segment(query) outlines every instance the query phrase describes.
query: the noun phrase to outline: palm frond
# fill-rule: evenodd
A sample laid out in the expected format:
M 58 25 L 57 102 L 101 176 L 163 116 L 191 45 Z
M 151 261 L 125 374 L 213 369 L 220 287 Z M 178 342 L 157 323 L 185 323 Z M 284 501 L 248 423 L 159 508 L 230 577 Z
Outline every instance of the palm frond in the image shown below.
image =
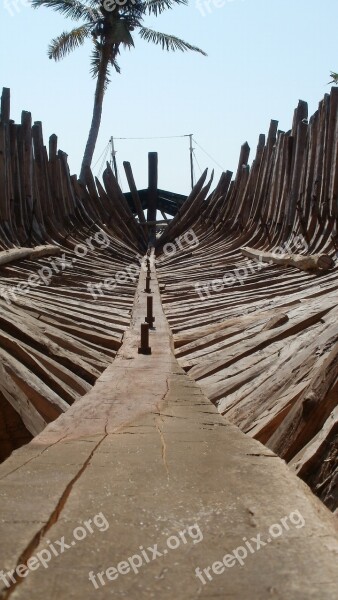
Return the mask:
M 131 34 L 129 29 L 128 22 L 121 19 L 114 21 L 111 27 L 109 34 L 109 39 L 115 44 L 122 44 L 127 47 L 131 47 L 135 45 Z
M 145 0 L 143 3 L 145 10 L 150 14 L 157 16 L 166 10 L 169 10 L 175 7 L 175 5 L 188 5 L 188 0 Z
M 70 53 L 76 48 L 81 46 L 89 36 L 92 28 L 92 24 L 90 22 L 79 27 L 75 28 L 69 32 L 64 32 L 60 35 L 52 40 L 48 48 L 48 54 L 49 58 L 57 61 L 60 60 Z
M 204 51 L 197 47 L 193 46 L 181 39 L 175 36 L 166 34 L 159 32 L 153 30 L 145 27 L 141 27 L 139 31 L 140 37 L 148 42 L 154 43 L 156 45 L 161 45 L 162 49 L 169 51 L 180 51 L 184 52 L 187 51 L 191 51 L 198 52 L 205 56 L 208 56 Z
M 110 65 L 108 64 L 106 71 L 105 83 L 104 84 L 104 91 L 106 91 L 111 81 L 110 76 Z
M 92 73 L 93 79 L 97 78 L 99 74 L 101 65 L 101 48 L 100 44 L 96 42 L 91 57 L 91 67 L 90 72 Z M 109 65 L 107 68 L 106 77 L 104 87 L 105 91 L 106 90 L 110 82 L 109 75 Z M 114 64 L 114 68 L 116 68 L 115 66 Z
M 331 78 L 332 76 L 332 81 L 329 82 L 329 84 L 338 84 L 338 73 L 332 72 L 330 74 Z
M 101 59 L 101 55 L 100 46 L 98 43 L 95 43 L 95 46 L 92 52 L 91 59 L 91 66 L 90 71 L 92 74 L 93 78 L 95 78 L 98 76 Z
M 128 26 L 129 30 L 131 31 L 136 28 L 141 27 L 144 17 L 145 13 L 144 2 L 135 2 L 135 4 L 128 4 L 123 7 L 119 10 L 119 18 L 125 22 Z
M 115 56 L 113 56 L 110 60 L 110 62 L 112 66 L 119 75 L 121 73 L 121 69 L 118 63 Z
M 78 0 L 32 0 L 31 4 L 33 8 L 47 7 L 56 11 L 71 19 L 76 20 L 85 19 L 93 24 L 100 18 L 101 14 L 97 7 L 97 1 L 95 8 L 94 4 L 89 6 Z

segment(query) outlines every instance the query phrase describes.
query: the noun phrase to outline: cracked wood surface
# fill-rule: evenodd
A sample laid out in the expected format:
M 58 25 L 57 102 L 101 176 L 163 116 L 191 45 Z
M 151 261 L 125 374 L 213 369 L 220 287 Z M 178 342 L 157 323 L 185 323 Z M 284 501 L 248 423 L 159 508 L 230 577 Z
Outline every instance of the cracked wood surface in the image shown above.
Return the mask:
M 96 531 L 51 561 L 47 569 L 39 568 L 8 590 L 4 587 L 1 597 L 22 600 L 104 598 L 114 595 L 130 598 L 190 599 L 223 597 L 248 600 L 260 600 L 272 596 L 297 600 L 314 599 L 331 600 L 338 592 L 336 573 L 338 545 L 338 532 L 335 519 L 302 482 L 292 474 L 282 461 L 258 442 L 247 437 L 220 415 L 195 382 L 188 378 L 175 359 L 169 327 L 163 312 L 156 275 L 153 269 L 152 285 L 156 329 L 151 334 L 152 356 L 137 354 L 140 324 L 144 320 L 146 302 L 145 275 L 142 270 L 135 298 L 131 324 L 115 359 L 89 392 L 24 448 L 17 451 L 0 467 L 1 526 L 0 565 L 7 572 L 45 548 L 48 541 L 64 539 L 71 544 L 73 528 L 102 511 L 110 525 L 105 532 Z M 236 566 L 204 585 L 195 577 L 195 567 L 206 568 L 243 543 L 243 539 L 265 534 L 270 526 L 297 509 L 305 520 L 304 528 L 292 528 L 272 543 L 249 557 L 244 567 Z M 203 535 L 202 541 L 181 546 L 143 567 L 138 574 L 128 573 L 96 590 L 88 579 L 88 571 L 101 572 L 138 552 L 140 546 L 147 548 L 156 544 L 163 550 L 167 538 L 197 523 Z
M 238 259 L 237 254 L 241 244 L 240 238 L 224 238 L 221 232 L 216 233 L 200 221 L 192 226 L 199 244 L 182 264 L 184 252 L 178 249 L 174 257 L 158 256 L 160 282 L 164 289 L 162 299 L 165 312 L 174 333 L 175 354 L 179 363 L 193 380 L 197 381 L 206 395 L 228 419 L 249 435 L 268 445 L 282 457 L 290 460 L 297 454 L 297 472 L 311 484 L 313 490 L 333 511 L 337 509 L 338 493 L 336 482 L 337 462 L 337 437 L 332 428 L 327 428 L 327 445 L 322 438 L 321 452 L 301 452 L 312 440 L 316 449 L 315 438 L 334 411 L 338 401 L 336 364 L 328 358 L 336 352 L 338 340 L 337 309 L 337 266 L 331 272 L 318 276 L 304 272 L 282 273 L 276 279 L 276 267 L 252 268 L 245 258 Z M 233 271 L 235 265 L 242 277 L 229 286 L 219 286 L 221 279 Z M 302 412 L 302 393 L 311 394 L 316 387 L 316 402 L 307 401 L 307 410 Z M 211 287 L 203 293 L 203 282 L 207 276 L 209 281 L 216 281 L 215 290 Z M 326 385 L 317 386 L 316 378 L 325 377 Z M 325 376 L 326 360 L 329 364 L 330 377 Z M 299 463 L 311 456 L 311 461 L 308 466 Z M 297 435 L 290 434 L 297 426 Z M 316 478 L 312 477 L 313 468 L 317 473 Z M 276 435 L 280 440 L 276 446 Z M 323 468 L 320 476 L 320 464 Z
M 272 451 L 260 445 L 258 440 L 278 451 L 333 511 L 337 504 L 337 278 L 338 106 L 338 88 L 330 90 L 307 125 L 307 105 L 301 101 L 295 111 L 292 129 L 284 134 L 273 120 L 267 137 L 260 135 L 255 161 L 249 168 L 249 146 L 243 144 L 235 180 L 229 171 L 223 174 L 213 193 L 205 172 L 158 242 L 158 255 L 165 242 L 174 243 L 192 227 L 199 247 L 177 247 L 174 256 L 165 256 L 159 267 L 162 301 L 174 338 L 163 315 L 157 285 L 154 290 L 157 329 L 151 335 L 153 356 L 138 356 L 139 326 L 145 312 L 143 274 L 135 297 L 135 284 L 119 285 L 93 300 L 86 284 L 101 284 L 131 263 L 146 247 L 146 227 L 140 227 L 110 168 L 103 171 L 103 185 L 87 170 L 85 187 L 69 171 L 66 154 L 57 150 L 57 136 L 50 136 L 49 154 L 44 146 L 41 123 L 32 124 L 30 113 L 23 112 L 20 126 L 9 120 L 9 90 L 4 90 L 1 105 L 0 140 L 0 251 L 5 263 L 0 268 L 0 429 L 4 434 L 0 459 L 37 434 L 33 442 L 12 455 L 0 468 L 1 533 L 0 564 L 7 572 L 58 538 L 71 539 L 73 528 L 102 510 L 110 521 L 109 531 L 90 536 L 12 588 L 3 590 L 2 598 L 93 598 L 114 595 L 130 598 L 251 598 L 331 599 L 338 596 L 336 580 L 337 534 L 334 519 Z M 102 571 L 150 544 L 156 543 L 196 522 L 205 536 L 199 545 L 184 546 L 144 568 L 138 576 L 127 575 L 96 591 L 88 581 L 88 570 Z M 297 509 L 305 519 L 304 529 L 292 529 L 237 567 L 203 586 L 193 573 L 196 566 L 204 568 Z M 333 270 L 309 273 L 274 265 L 256 270 L 240 251 L 248 245 L 255 254 L 300 252 L 295 235 L 305 240 L 302 261 L 324 253 Z M 56 246 L 71 265 L 54 274 L 49 284 L 13 297 L 12 290 L 52 263 L 44 254 Z M 109 249 L 90 248 L 85 257 L 79 257 L 75 247 L 100 232 L 109 237 Z M 210 292 L 202 301 L 193 284 L 214 279 Z M 220 278 L 238 269 L 238 280 L 220 288 Z M 152 185 L 152 209 L 156 190 Z

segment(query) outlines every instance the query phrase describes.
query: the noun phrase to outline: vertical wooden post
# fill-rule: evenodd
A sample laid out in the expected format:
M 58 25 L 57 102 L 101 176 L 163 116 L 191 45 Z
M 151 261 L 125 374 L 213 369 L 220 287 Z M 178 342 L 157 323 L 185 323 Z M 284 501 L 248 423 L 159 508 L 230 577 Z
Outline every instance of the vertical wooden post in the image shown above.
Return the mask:
M 153 324 L 155 320 L 155 318 L 153 315 L 153 297 L 151 296 L 147 296 L 147 315 L 145 319 L 146 323 L 148 323 L 149 327 L 152 328 L 153 328 Z
M 193 134 L 189 134 L 190 144 L 190 149 L 189 147 L 190 155 L 190 164 L 191 182 L 191 188 L 193 191 L 194 185 L 194 175 L 193 156 Z
M 144 291 L 147 293 L 151 293 L 150 283 L 151 279 L 149 275 L 147 275 L 146 278 L 146 287 Z
M 1 114 L 0 125 L 0 218 L 6 221 L 10 221 L 9 175 L 10 173 L 10 157 L 9 134 L 10 108 L 10 92 L 9 88 L 3 88 L 0 107 Z
M 154 224 L 156 221 L 157 208 L 158 188 L 158 156 L 156 152 L 150 152 L 148 155 L 148 163 L 149 167 L 148 174 L 148 207 L 147 216 L 149 236 L 149 243 L 154 246 L 156 237 L 156 225 Z
M 112 165 L 111 165 L 114 169 L 115 176 L 117 183 L 118 181 L 118 174 L 116 158 L 116 154 L 114 144 L 114 140 L 113 135 L 110 139 L 111 149 Z
M 248 164 L 248 162 L 250 154 L 250 148 L 247 142 L 245 142 L 241 147 L 240 155 L 236 177 L 236 182 L 238 183 L 241 177 L 242 173 L 242 166 Z
M 10 89 L 8 88 L 3 88 L 2 92 L 0 108 L 0 115 L 1 123 L 5 123 L 8 124 L 10 119 Z
M 150 355 L 151 353 L 151 349 L 149 345 L 149 326 L 147 323 L 143 323 L 142 325 L 141 323 L 141 344 L 139 348 L 138 349 L 138 353 L 141 354 Z

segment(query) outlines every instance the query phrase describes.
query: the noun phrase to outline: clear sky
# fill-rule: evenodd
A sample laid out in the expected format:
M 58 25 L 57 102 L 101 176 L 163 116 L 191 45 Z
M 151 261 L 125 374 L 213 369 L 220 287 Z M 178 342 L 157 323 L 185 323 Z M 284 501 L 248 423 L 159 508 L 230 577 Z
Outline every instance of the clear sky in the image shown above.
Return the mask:
M 236 170 L 241 143 L 248 141 L 253 159 L 259 134 L 267 132 L 271 118 L 279 120 L 281 129 L 286 130 L 291 126 L 293 111 L 299 99 L 308 101 L 311 115 L 324 95 L 329 91 L 330 70 L 338 71 L 338 45 L 337 40 L 338 0 L 218 0 L 191 0 L 188 7 L 180 6 L 156 18 L 147 19 L 145 25 L 179 36 L 209 53 L 207 58 L 195 53 L 183 54 L 170 54 L 135 37 L 135 49 L 123 51 L 120 60 L 122 75 L 114 74 L 105 99 L 103 117 L 94 164 L 103 152 L 111 135 L 118 137 L 177 136 L 193 133 L 196 140 L 224 169 Z M 46 51 L 50 39 L 72 26 L 72 22 L 49 9 L 32 10 L 27 0 L 0 0 L 0 85 L 12 88 L 12 117 L 18 122 L 22 108 L 31 111 L 34 120 L 43 121 L 45 144 L 50 134 L 55 133 L 59 136 L 59 147 L 68 153 L 71 171 L 78 173 L 91 119 L 94 83 L 89 74 L 90 42 L 59 63 L 49 60 Z M 190 180 L 188 138 L 163 140 L 129 141 L 115 140 L 119 172 L 123 172 L 122 160 L 129 160 L 132 164 L 137 185 L 141 188 L 147 185 L 147 151 L 159 151 L 159 187 L 182 193 L 188 193 Z M 214 167 L 218 177 L 222 171 L 196 146 L 195 154 L 201 168 Z M 99 171 L 100 161 L 93 173 Z M 196 163 L 196 176 L 200 170 Z

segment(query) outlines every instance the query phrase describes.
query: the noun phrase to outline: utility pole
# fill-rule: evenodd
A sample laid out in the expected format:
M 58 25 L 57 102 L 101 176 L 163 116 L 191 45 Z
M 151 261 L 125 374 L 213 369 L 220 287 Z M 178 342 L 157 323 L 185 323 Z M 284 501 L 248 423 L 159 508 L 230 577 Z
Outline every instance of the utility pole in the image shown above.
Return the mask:
M 191 179 L 191 186 L 192 190 L 194 186 L 194 175 L 193 156 L 193 150 L 194 152 L 193 143 L 193 134 L 189 134 L 190 142 L 190 161 Z
M 111 147 L 111 166 L 113 167 L 115 175 L 116 180 L 118 181 L 118 175 L 116 157 L 116 153 L 114 145 L 114 140 L 113 135 L 110 139 Z

